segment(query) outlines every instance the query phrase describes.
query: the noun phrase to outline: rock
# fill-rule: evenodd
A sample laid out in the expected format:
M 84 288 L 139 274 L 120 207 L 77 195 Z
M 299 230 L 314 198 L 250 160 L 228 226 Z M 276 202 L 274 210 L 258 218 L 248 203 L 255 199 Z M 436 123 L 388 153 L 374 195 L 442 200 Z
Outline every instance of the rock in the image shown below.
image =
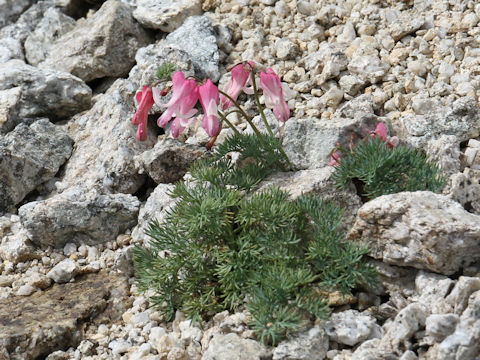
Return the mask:
M 134 17 L 139 23 L 148 28 L 159 29 L 164 32 L 170 33 L 180 27 L 188 17 L 202 14 L 202 0 L 196 0 L 165 1 L 147 0 L 137 0 L 137 6 L 133 14 Z
M 480 279 L 472 277 L 460 276 L 455 286 L 451 292 L 446 299 L 446 302 L 450 304 L 453 308 L 455 314 L 459 315 L 463 313 L 466 308 L 471 294 L 479 290 L 480 290 Z
M 350 73 L 354 75 L 364 82 L 368 82 L 374 84 L 381 80 L 386 73 L 389 68 L 389 65 L 381 61 L 379 57 L 375 55 L 371 54 L 372 55 L 357 55 L 352 58 L 348 65 L 348 69 Z
M 402 12 L 402 15 L 393 23 L 389 27 L 390 33 L 392 37 L 396 42 L 405 36 L 410 34 L 414 32 L 423 26 L 425 22 L 425 19 L 417 13 L 407 12 Z
M 16 293 L 17 296 L 29 296 L 33 293 L 38 290 L 38 289 L 33 286 L 29 284 L 25 284 L 25 285 L 20 286 Z
M 86 321 L 109 309 L 114 300 L 111 296 L 113 289 L 125 289 L 127 285 L 126 279 L 120 276 L 102 271 L 98 274 L 89 274 L 73 283 L 57 284 L 50 289 L 41 292 L 37 292 L 25 298 L 17 297 L 14 302 L 10 299 L 0 300 L 0 348 L 13 359 L 24 359 L 28 360 L 43 357 L 60 348 L 66 348 L 77 345 L 83 337 L 83 328 Z M 126 301 L 125 296 L 116 295 L 117 300 Z M 116 317 L 111 314 L 112 320 Z
M 273 351 L 273 360 L 299 360 L 322 359 L 324 358 L 328 350 L 329 342 L 325 330 L 318 326 L 317 326 L 281 342 Z
M 366 134 L 364 129 L 374 129 L 378 121 L 373 113 L 372 115 L 353 119 L 333 118 L 326 121 L 319 121 L 315 119 L 297 119 L 293 118 L 285 123 L 283 147 L 292 164 L 298 169 L 311 169 L 323 167 L 328 165 L 331 152 L 339 141 L 347 146 L 353 132 L 359 138 L 363 138 Z
M 415 287 L 418 297 L 412 297 L 419 303 L 429 308 L 430 312 L 433 314 L 438 314 L 453 312 L 453 306 L 445 300 L 450 293 L 456 282 L 445 276 L 423 271 L 419 271 L 415 279 Z
M 148 140 L 141 142 L 135 139 L 135 127 L 130 123 L 135 111 L 133 100 L 137 86 L 126 80 L 117 80 L 109 89 L 106 94 L 100 95 L 95 104 L 90 110 L 72 118 L 68 124 L 68 131 L 75 142 L 75 148 L 69 160 L 65 166 L 61 184 L 57 184 L 57 188 L 63 189 L 73 186 L 83 186 L 89 188 L 94 188 L 105 193 L 134 193 L 143 185 L 146 176 L 138 173 L 134 165 L 134 156 L 152 147 L 157 137 L 150 130 Z
M 33 247 L 28 237 L 28 235 L 25 229 L 20 229 L 22 230 L 17 231 L 4 237 L 1 241 L 0 246 L 0 258 L 9 261 L 13 264 L 18 264 L 19 262 L 23 262 L 34 259 L 39 257 L 39 256 Z
M 19 60 L 12 60 L 0 65 L 0 133 L 11 131 L 15 126 L 29 118 L 48 117 L 52 120 L 63 119 L 90 107 L 91 97 L 91 89 L 80 79 L 67 73 L 51 70 L 41 70 L 26 64 Z
M 23 48 L 21 42 L 15 39 L 11 38 L 0 38 L 0 63 L 6 62 L 12 59 L 17 59 L 24 60 Z
M 478 169 L 465 168 L 464 172 L 454 174 L 450 177 L 451 183 L 450 189 L 448 195 L 450 197 L 461 204 L 470 211 L 480 215 L 480 170 Z
M 126 353 L 131 346 L 131 344 L 125 340 L 121 339 L 119 340 L 114 340 L 109 343 L 108 346 L 112 351 L 112 354 L 118 356 L 123 354 Z
M 446 176 L 454 174 L 459 172 L 461 167 L 461 153 L 459 145 L 454 135 L 441 135 L 441 136 L 428 142 L 425 147 L 425 151 L 429 161 L 436 163 L 442 170 L 443 175 Z
M 66 283 L 73 279 L 78 272 L 78 265 L 71 259 L 68 258 L 63 260 L 56 265 L 47 273 L 47 277 L 51 279 L 56 283 Z
M 31 6 L 24 12 L 21 15 L 15 23 L 8 25 L 2 28 L 0 25 L 0 38 L 9 38 L 14 39 L 18 41 L 23 45 L 24 41 L 28 36 L 35 28 L 44 16 L 45 11 L 54 6 L 53 2 L 47 1 L 40 1 L 38 2 L 34 0 L 29 2 L 31 3 L 36 2 L 36 3 Z M 19 3 L 25 3 L 25 0 L 20 0 Z M 12 0 L 0 0 L 3 1 L 12 2 Z
M 144 152 L 135 158 L 136 165 L 140 170 L 140 174 L 144 171 L 157 183 L 173 183 L 181 179 L 185 174 L 194 161 L 205 155 L 206 151 L 204 147 L 186 144 L 173 139 L 165 138 L 155 144 L 154 148 Z
M 307 170 L 302 170 L 294 172 L 278 173 L 272 175 L 260 183 L 257 191 L 265 190 L 271 186 L 279 187 L 280 189 L 288 192 L 290 199 L 294 200 L 302 195 L 313 194 L 320 196 L 323 200 L 332 202 L 345 210 L 343 222 L 346 229 L 350 229 L 355 219 L 357 211 L 362 205 L 361 199 L 357 196 L 353 186 L 346 190 L 341 190 L 336 187 L 335 182 L 331 179 L 334 169 L 331 165 L 322 168 Z
M 479 217 L 464 210 L 461 205 L 445 196 L 423 191 L 407 192 L 381 196 L 365 204 L 359 209 L 356 221 L 349 235 L 350 240 L 357 240 L 368 245 L 370 249 L 370 256 L 388 263 L 403 266 L 410 266 L 420 269 L 427 269 L 442 274 L 449 275 L 479 259 L 474 250 L 478 245 L 480 230 Z
M 350 360 L 367 360 L 390 359 L 398 359 L 395 355 L 393 350 L 390 349 L 382 344 L 380 339 L 372 339 L 364 342 L 357 347 L 350 358 Z
M 29 126 L 25 124 L 20 124 L 11 132 L 0 138 L 0 172 L 5 175 L 0 179 L 0 212 L 6 212 L 21 201 L 25 196 L 39 185 L 53 177 L 72 152 L 72 141 L 62 129 L 52 124 L 47 119 L 42 119 Z
M 385 336 L 382 340 L 383 343 L 390 343 L 394 348 L 398 348 L 403 343 L 407 342 L 413 335 L 416 331 L 425 326 L 427 311 L 428 309 L 419 304 L 414 303 L 408 305 L 397 314 L 397 315 L 386 331 Z
M 16 21 L 19 16 L 35 1 L 33 0 L 0 0 L 0 7 L 2 10 L 0 13 L 0 28 L 5 26 Z
M 277 58 L 281 60 L 294 59 L 295 59 L 296 56 L 298 52 L 298 46 L 288 38 L 280 38 L 275 42 L 275 46 L 276 54 Z
M 214 335 L 202 357 L 201 360 L 217 360 L 219 355 L 222 354 L 222 360 L 260 360 L 268 356 L 269 352 L 266 348 L 256 341 L 249 339 L 243 339 L 233 333 L 228 334 L 218 334 Z
M 392 121 L 392 127 L 397 136 L 406 141 L 415 147 L 423 147 L 429 140 L 436 139 L 444 135 L 454 135 L 458 143 L 480 136 L 480 109 L 477 103 L 474 99 L 466 97 L 462 97 L 447 106 L 438 106 L 433 112 L 422 115 L 418 115 L 408 114 L 401 116 L 398 120 Z
M 58 247 L 62 247 L 68 242 L 93 244 L 115 240 L 116 236 L 135 225 L 140 203 L 135 196 L 124 194 L 115 194 L 103 195 L 92 189 L 87 189 L 79 187 L 73 187 L 60 194 L 53 196 L 46 200 L 30 202 L 20 207 L 19 213 L 22 224 L 27 230 L 32 241 L 39 245 Z
M 451 334 L 455 331 L 456 326 L 460 319 L 458 315 L 454 314 L 433 314 L 428 316 L 426 320 L 426 335 L 434 337 L 436 342 L 440 342 L 447 336 Z
M 175 187 L 171 184 L 159 184 L 150 195 L 145 204 L 140 210 L 138 218 L 138 223 L 132 231 L 132 238 L 134 242 L 146 243 L 152 239 L 144 233 L 148 228 L 150 222 L 156 219 L 161 223 L 164 219 L 168 210 L 175 204 L 175 200 L 168 195 Z
M 382 330 L 380 326 L 376 324 L 376 320 L 372 316 L 363 314 L 355 310 L 348 310 L 341 312 L 332 314 L 330 320 L 326 322 L 325 327 L 327 334 L 332 341 L 350 346 L 354 346 L 356 344 L 375 337 L 381 338 Z
M 186 320 L 179 323 L 179 327 L 181 334 L 181 339 L 187 344 L 188 344 L 194 341 L 198 342 L 202 339 L 203 333 L 201 329 L 195 326 L 192 326 L 192 324 L 191 320 Z
M 150 42 L 149 36 L 132 17 L 130 6 L 119 1 L 113 0 L 107 0 L 99 10 L 82 22 L 79 22 L 75 28 L 62 36 L 51 46 L 46 60 L 38 65 L 42 68 L 50 68 L 68 72 L 88 82 L 102 77 L 118 77 L 127 75 L 133 65 L 136 51 Z
M 220 77 L 219 68 L 219 54 L 215 32 L 210 19 L 204 15 L 202 16 L 191 16 L 176 30 L 168 35 L 165 40 L 165 45 L 174 49 L 178 49 L 187 53 L 191 60 L 197 77 L 202 78 L 210 78 L 213 82 L 217 82 Z
M 33 65 L 36 65 L 45 60 L 46 55 L 53 44 L 57 39 L 73 29 L 77 25 L 74 19 L 64 14 L 59 10 L 54 7 L 47 9 L 42 20 L 37 25 L 34 31 L 26 38 L 24 46 L 25 48 L 25 55 L 29 63 Z
M 42 290 L 47 288 L 51 286 L 52 281 L 50 278 L 43 274 L 39 273 L 34 273 L 33 275 L 28 278 L 28 284 L 29 284 L 35 287 L 35 288 L 42 289 Z

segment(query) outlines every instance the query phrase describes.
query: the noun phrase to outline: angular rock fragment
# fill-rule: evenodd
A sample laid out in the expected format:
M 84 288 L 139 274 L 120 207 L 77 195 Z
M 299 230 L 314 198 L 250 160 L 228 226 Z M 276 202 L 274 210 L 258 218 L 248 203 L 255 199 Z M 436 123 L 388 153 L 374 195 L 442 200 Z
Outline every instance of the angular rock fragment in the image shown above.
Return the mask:
M 21 42 L 15 39 L 11 38 L 0 38 L 0 63 L 6 62 L 12 59 L 18 59 L 23 60 L 24 58 L 23 50 Z
M 480 216 L 469 213 L 458 203 L 445 196 L 425 191 L 407 192 L 381 196 L 365 204 L 359 209 L 356 221 L 349 235 L 350 239 L 359 241 L 368 245 L 370 249 L 370 256 L 390 264 L 426 269 L 445 275 L 450 275 L 480 259 L 480 254 L 476 250 L 480 244 Z
M 61 128 L 52 124 L 47 119 L 41 119 L 29 126 L 25 124 L 20 124 L 11 132 L 0 138 L 0 179 L 0 212 L 6 212 L 21 201 L 25 196 L 39 185 L 53 177 L 61 166 L 71 154 L 73 142 Z
M 326 331 L 331 340 L 341 344 L 352 346 L 356 344 L 372 338 L 381 337 L 382 333 L 382 330 L 380 326 L 376 324 L 376 320 L 370 315 L 363 314 L 355 310 L 348 310 L 341 312 L 332 314 L 331 318 L 326 324 Z
M 136 224 L 140 202 L 135 196 L 124 194 L 115 194 L 103 195 L 94 190 L 78 187 L 73 187 L 60 194 L 53 196 L 46 200 L 30 202 L 19 208 L 19 215 L 22 223 L 29 233 L 30 239 L 36 244 L 57 247 L 63 247 L 67 242 L 93 244 L 107 242 L 115 239 L 117 235 Z
M 318 326 L 312 328 L 305 332 L 301 333 L 296 336 L 281 342 L 273 351 L 273 360 L 300 360 L 321 359 L 325 357 L 329 347 L 329 341 L 324 329 Z
M 134 17 L 139 23 L 148 28 L 159 29 L 165 32 L 171 32 L 178 28 L 189 16 L 198 15 L 202 13 L 202 0 L 182 0 L 178 1 L 164 0 L 137 0 L 137 6 L 133 14 Z
M 74 117 L 68 122 L 68 131 L 76 143 L 71 157 L 65 167 L 62 182 L 56 187 L 63 189 L 78 185 L 97 189 L 103 193 L 135 193 L 144 183 L 146 176 L 138 173 L 134 163 L 134 156 L 139 154 L 153 146 L 156 136 L 153 131 L 149 131 L 149 136 L 147 140 L 142 142 L 135 139 L 135 127 L 130 123 L 135 111 L 133 100 L 137 86 L 126 80 L 117 80 L 106 93 L 98 97 L 96 102 L 90 110 Z
M 10 131 L 18 124 L 27 118 L 48 117 L 53 120 L 64 119 L 88 108 L 91 102 L 91 89 L 80 79 L 67 73 L 51 70 L 41 70 L 26 64 L 19 60 L 11 60 L 0 65 L 0 134 Z
M 268 350 L 258 342 L 250 339 L 243 339 L 236 334 L 231 333 L 229 334 L 218 334 L 214 335 L 208 346 L 207 350 L 203 354 L 201 360 L 214 360 L 218 359 L 218 354 L 229 354 L 229 359 L 236 360 L 260 360 L 266 358 L 268 355 Z
M 113 320 L 118 319 L 120 315 L 114 308 L 125 309 L 128 305 L 128 283 L 124 277 L 106 272 L 101 272 L 97 274 L 89 274 L 73 283 L 61 284 L 56 284 L 52 288 L 42 292 L 37 292 L 26 298 L 18 297 L 11 299 L 0 300 L 0 354 L 7 354 L 7 359 L 23 359 L 27 360 L 41 358 L 56 350 L 75 346 L 83 339 L 84 323 L 93 319 L 99 314 L 109 317 Z
M 206 154 L 205 148 L 178 142 L 177 140 L 165 138 L 161 141 L 157 142 L 153 148 L 136 157 L 136 162 L 141 169 L 147 172 L 150 177 L 157 183 L 173 183 L 181 179 L 185 174 L 193 162 Z
M 147 45 L 150 41 L 149 35 L 135 22 L 129 5 L 115 0 L 107 0 L 97 12 L 83 22 L 77 24 L 75 28 L 58 39 L 52 46 L 45 61 L 38 65 L 42 68 L 50 68 L 68 72 L 88 82 L 95 79 L 106 77 L 114 77 L 125 76 L 135 63 L 135 53 L 141 47 Z
M 220 74 L 218 70 L 219 62 L 220 57 L 214 30 L 211 20 L 206 15 L 201 16 L 191 16 L 176 30 L 168 35 L 165 40 L 165 44 L 170 47 L 184 51 L 188 54 L 193 64 L 196 74 L 200 78 L 209 78 L 214 82 L 218 81 Z
M 15 22 L 25 9 L 26 10 L 35 0 L 0 0 L 0 28 L 4 27 L 10 23 Z
M 76 21 L 72 18 L 64 14 L 56 8 L 49 8 L 45 13 L 43 18 L 38 24 L 35 29 L 27 38 L 24 45 L 26 58 L 31 65 L 36 65 L 44 60 L 53 43 L 60 37 L 73 29 L 76 25 Z

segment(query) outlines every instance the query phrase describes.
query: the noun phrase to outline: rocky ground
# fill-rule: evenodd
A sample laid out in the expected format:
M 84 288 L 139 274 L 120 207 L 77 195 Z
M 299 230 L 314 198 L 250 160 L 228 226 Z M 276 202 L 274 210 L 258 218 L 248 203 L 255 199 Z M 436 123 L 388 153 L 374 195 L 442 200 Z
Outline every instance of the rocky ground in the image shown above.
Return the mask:
M 0 359 L 130 359 L 181 360 L 324 359 L 339 360 L 392 359 L 480 359 L 480 107 L 480 4 L 472 0 L 192 0 L 170 1 L 138 0 L 0 0 Z M 228 80 L 227 66 L 250 59 L 274 69 L 293 91 L 287 102 L 293 112 L 284 129 L 285 150 L 299 172 L 278 174 L 267 181 L 290 191 L 293 198 L 302 192 L 316 192 L 346 207 L 348 238 L 368 244 L 382 284 L 374 293 L 360 290 L 350 299 L 332 298 L 335 310 L 331 320 L 312 323 L 273 348 L 261 346 L 247 326 L 248 312 L 219 313 L 200 329 L 178 312 L 174 322 L 167 323 L 148 303 L 148 294 L 139 294 L 133 279 L 132 246 L 149 241 L 143 231 L 152 218 L 161 218 L 172 202 L 166 194 L 196 158 L 202 155 L 208 138 L 202 128 L 191 129 L 177 142 L 154 125 L 161 108 L 152 108 L 149 138 L 139 143 L 130 121 L 135 111 L 134 95 L 144 84 L 154 85 L 157 66 L 170 61 L 187 74 L 210 78 L 223 84 Z M 440 164 L 449 180 L 442 194 L 426 192 L 390 194 L 363 204 L 354 190 L 338 192 L 330 179 L 333 169 L 328 166 L 329 155 L 337 142 L 348 144 L 352 132 L 361 138 L 379 122 L 384 122 L 403 144 L 421 149 Z M 234 116 L 231 120 L 248 132 L 247 126 Z M 218 141 L 230 131 L 223 129 Z

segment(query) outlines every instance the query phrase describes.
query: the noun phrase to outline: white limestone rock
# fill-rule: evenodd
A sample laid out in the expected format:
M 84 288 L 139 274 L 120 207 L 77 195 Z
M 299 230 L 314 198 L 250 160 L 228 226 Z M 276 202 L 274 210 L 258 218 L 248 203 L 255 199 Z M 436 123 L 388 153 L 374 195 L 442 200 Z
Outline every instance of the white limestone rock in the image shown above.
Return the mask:
M 0 9 L 3 9 L 0 13 L 0 28 L 5 26 L 16 21 L 17 19 L 28 7 L 34 3 L 34 0 L 0 0 Z
M 70 281 L 78 272 L 78 267 L 77 263 L 69 258 L 63 260 L 53 267 L 46 275 L 56 283 L 66 283 Z
M 135 11 L 133 13 L 134 18 L 145 27 L 156 29 L 169 33 L 177 29 L 188 17 L 202 14 L 202 0 L 182 0 L 178 1 L 166 0 L 137 0 Z
M 20 41 L 16 39 L 12 38 L 0 38 L 0 63 L 6 62 L 12 59 L 24 60 L 24 57 L 22 45 Z
M 218 354 L 222 354 L 223 360 L 260 360 L 268 356 L 269 352 L 267 349 L 258 342 L 250 339 L 243 339 L 236 334 L 232 333 L 228 334 L 218 334 L 214 335 L 202 357 L 201 360 L 214 360 L 218 359 Z
M 361 313 L 355 310 L 349 310 L 332 314 L 330 320 L 326 322 L 325 326 L 326 332 L 330 339 L 338 343 L 353 346 L 368 339 L 376 338 L 380 338 L 382 334 L 382 330 L 380 326 L 376 324 L 376 320 L 372 316 Z
M 328 350 L 329 344 L 328 336 L 323 328 L 319 326 L 316 326 L 304 332 L 295 335 L 281 342 L 273 351 L 273 360 L 301 360 L 320 359 L 324 358 Z
M 356 221 L 349 235 L 350 239 L 359 241 L 368 245 L 370 249 L 370 256 L 390 264 L 402 266 L 410 266 L 420 269 L 427 269 L 442 274 L 449 275 L 455 273 L 461 268 L 478 260 L 480 256 L 475 250 L 479 245 L 480 237 L 480 217 L 464 210 L 461 205 L 445 196 L 425 191 L 407 192 L 381 196 L 365 204 L 359 209 Z

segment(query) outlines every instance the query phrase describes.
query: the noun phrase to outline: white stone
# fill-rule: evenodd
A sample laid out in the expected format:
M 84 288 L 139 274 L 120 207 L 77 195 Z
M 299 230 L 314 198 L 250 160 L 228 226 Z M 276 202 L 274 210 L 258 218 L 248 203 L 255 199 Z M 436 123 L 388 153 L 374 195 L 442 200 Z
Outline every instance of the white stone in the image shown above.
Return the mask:
M 47 277 L 51 278 L 54 282 L 59 283 L 64 283 L 68 282 L 75 276 L 78 271 L 78 265 L 71 259 L 67 258 L 60 262 L 47 273 Z
M 332 314 L 330 320 L 325 323 L 325 328 L 328 335 L 332 341 L 350 346 L 353 346 L 358 343 L 375 337 L 381 337 L 382 333 L 381 327 L 376 324 L 376 320 L 372 316 L 363 314 L 355 310 L 348 310 L 341 312 Z
M 16 293 L 17 296 L 28 296 L 35 292 L 37 289 L 37 288 L 29 284 L 26 284 L 19 287 Z

